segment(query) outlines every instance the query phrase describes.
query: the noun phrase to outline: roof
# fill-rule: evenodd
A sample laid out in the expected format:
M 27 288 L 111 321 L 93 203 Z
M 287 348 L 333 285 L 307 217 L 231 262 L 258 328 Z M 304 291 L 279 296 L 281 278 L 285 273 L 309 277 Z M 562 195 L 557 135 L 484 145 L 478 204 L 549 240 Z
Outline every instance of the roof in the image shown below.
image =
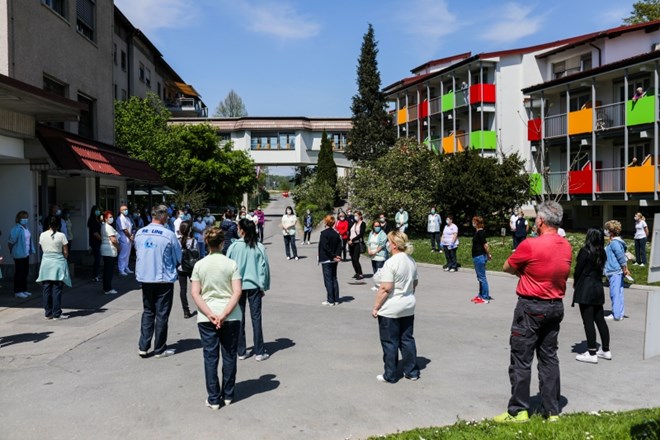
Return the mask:
M 432 67 L 437 65 L 444 64 L 457 60 L 467 58 L 471 56 L 471 52 L 466 52 L 464 53 L 455 55 L 439 59 L 432 60 L 425 63 L 410 70 L 414 73 L 419 70 Z
M 227 132 L 247 130 L 256 131 L 283 130 L 299 130 L 320 131 L 324 129 L 331 131 L 346 131 L 350 130 L 352 126 L 352 118 L 328 117 L 324 118 L 320 117 L 261 117 L 249 116 L 238 118 L 171 118 L 169 123 L 178 124 L 191 124 L 204 123 L 209 124 L 219 131 Z
M 162 180 L 157 172 L 144 161 L 131 158 L 121 149 L 108 144 L 85 138 L 60 130 L 40 125 L 37 129 L 37 136 L 52 160 L 60 168 L 66 170 L 73 170 L 88 171 L 92 173 L 126 178 L 147 183 L 162 184 Z

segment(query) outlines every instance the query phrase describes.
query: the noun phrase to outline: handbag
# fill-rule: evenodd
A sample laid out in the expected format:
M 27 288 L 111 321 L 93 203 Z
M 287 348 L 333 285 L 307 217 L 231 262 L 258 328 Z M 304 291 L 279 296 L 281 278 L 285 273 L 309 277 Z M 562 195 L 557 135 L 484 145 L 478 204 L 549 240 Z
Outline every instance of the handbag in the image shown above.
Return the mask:
M 192 274 L 195 265 L 200 259 L 200 255 L 199 250 L 195 247 L 191 249 L 187 248 L 182 249 L 181 271 L 188 274 Z
M 360 244 L 360 253 L 365 253 L 367 251 L 367 247 L 365 242 L 363 241 L 361 241 Z

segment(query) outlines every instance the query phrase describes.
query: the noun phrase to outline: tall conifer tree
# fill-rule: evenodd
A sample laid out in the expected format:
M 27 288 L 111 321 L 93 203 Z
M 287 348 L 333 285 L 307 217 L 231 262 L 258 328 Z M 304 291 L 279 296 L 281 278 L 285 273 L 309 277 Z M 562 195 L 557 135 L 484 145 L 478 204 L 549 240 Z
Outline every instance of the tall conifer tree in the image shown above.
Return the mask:
M 321 146 L 318 159 L 316 178 L 317 184 L 327 184 L 332 190 L 335 195 L 336 193 L 337 179 L 337 167 L 333 155 L 332 144 L 328 137 L 324 128 L 322 135 Z

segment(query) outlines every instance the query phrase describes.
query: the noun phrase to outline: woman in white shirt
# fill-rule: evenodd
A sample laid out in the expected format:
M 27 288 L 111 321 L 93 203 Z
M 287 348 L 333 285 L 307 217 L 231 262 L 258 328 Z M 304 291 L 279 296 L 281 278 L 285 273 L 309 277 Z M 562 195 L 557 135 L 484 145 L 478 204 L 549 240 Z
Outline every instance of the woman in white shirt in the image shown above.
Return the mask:
M 64 283 L 71 288 L 71 283 L 67 259 L 68 255 L 68 241 L 65 235 L 59 231 L 61 224 L 56 216 L 52 216 L 46 220 L 50 227 L 47 231 L 43 232 L 40 236 L 39 241 L 43 254 L 38 277 L 36 281 L 42 283 L 43 287 L 43 304 L 45 311 L 45 318 L 57 320 L 61 319 L 65 319 L 69 316 L 62 315 L 61 304 L 61 297 Z
M 458 235 L 458 228 L 453 222 L 453 216 L 449 215 L 446 218 L 446 225 L 443 231 L 441 241 L 446 257 L 448 263 L 444 267 L 445 271 L 453 272 L 457 271 L 458 267 L 456 257 L 456 250 L 459 244 Z
M 640 212 L 637 212 L 634 217 L 635 223 L 635 233 L 634 237 L 635 249 L 635 254 L 636 260 L 634 264 L 644 267 L 647 263 L 646 254 L 646 245 L 648 234 L 648 227 L 644 217 Z
M 371 316 L 378 319 L 380 339 L 383 352 L 384 374 L 377 376 L 377 380 L 381 382 L 394 383 L 399 379 L 397 371 L 398 361 L 398 352 L 401 351 L 404 377 L 411 380 L 417 380 L 420 376 L 420 372 L 416 362 L 416 346 L 413 333 L 414 327 L 414 315 L 416 302 L 415 291 L 418 281 L 416 263 L 410 256 L 413 250 L 406 234 L 398 231 L 392 231 L 387 236 L 392 256 L 386 261 L 380 272 L 380 286 L 377 292 Z
M 283 230 L 285 249 L 287 260 L 293 259 L 298 260 L 297 250 L 295 242 L 296 226 L 297 218 L 291 206 L 287 206 L 284 214 L 282 217 L 281 225 Z
M 104 222 L 101 226 L 101 236 L 102 238 L 100 251 L 103 258 L 103 290 L 106 295 L 114 295 L 118 293 L 115 289 L 112 288 L 112 281 L 114 273 L 114 269 L 117 262 L 119 246 L 119 242 L 117 236 L 117 232 L 112 225 L 113 225 L 114 221 L 113 213 L 110 211 L 105 211 L 103 215 Z

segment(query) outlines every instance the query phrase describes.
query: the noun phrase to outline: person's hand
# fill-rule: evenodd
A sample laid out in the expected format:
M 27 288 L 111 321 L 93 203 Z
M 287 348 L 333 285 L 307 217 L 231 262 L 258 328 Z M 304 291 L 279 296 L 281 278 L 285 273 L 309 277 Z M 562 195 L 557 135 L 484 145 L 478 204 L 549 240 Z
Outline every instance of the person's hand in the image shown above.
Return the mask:
M 378 316 L 378 309 L 376 308 L 375 307 L 372 311 L 372 316 L 373 318 L 377 318 Z
M 492 256 L 489 252 L 488 257 L 489 262 L 491 259 L 492 261 Z
M 265 295 L 265 291 L 261 290 L 260 291 L 260 296 L 263 298 Z
M 212 314 L 208 317 L 210 321 L 218 330 L 221 326 L 222 322 L 219 315 Z
M 340 262 L 341 261 L 341 257 L 337 256 L 336 258 L 335 256 L 333 260 L 336 262 Z

